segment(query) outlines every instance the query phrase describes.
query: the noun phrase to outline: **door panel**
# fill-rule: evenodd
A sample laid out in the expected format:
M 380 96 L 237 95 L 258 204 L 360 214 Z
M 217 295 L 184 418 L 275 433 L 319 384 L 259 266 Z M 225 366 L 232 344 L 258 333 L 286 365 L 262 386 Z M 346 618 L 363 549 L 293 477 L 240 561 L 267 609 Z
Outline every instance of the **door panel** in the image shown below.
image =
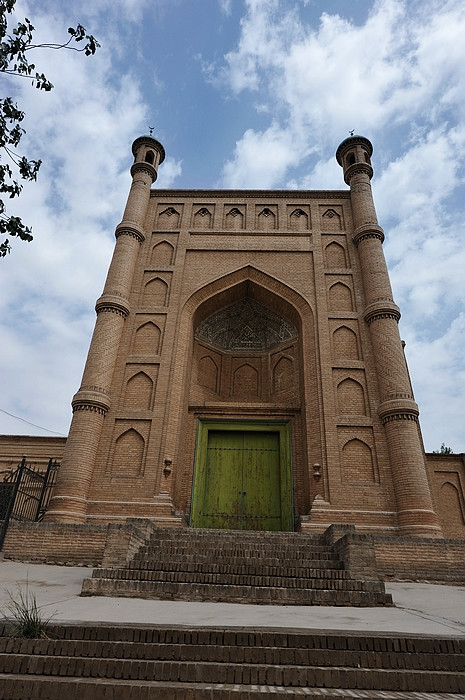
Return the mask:
M 263 431 L 209 430 L 207 439 L 205 463 L 197 466 L 201 471 L 201 477 L 197 479 L 196 507 L 193 511 L 194 526 L 229 529 L 278 530 L 283 529 L 281 489 L 280 446 L 280 433 L 276 431 Z

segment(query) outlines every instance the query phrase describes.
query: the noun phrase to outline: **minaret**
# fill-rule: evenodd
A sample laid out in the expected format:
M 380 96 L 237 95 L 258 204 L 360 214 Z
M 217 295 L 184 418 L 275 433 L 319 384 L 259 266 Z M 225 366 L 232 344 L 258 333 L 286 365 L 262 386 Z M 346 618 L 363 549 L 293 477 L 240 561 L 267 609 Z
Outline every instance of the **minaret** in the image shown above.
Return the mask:
M 350 187 L 354 232 L 353 239 L 358 252 L 365 296 L 364 320 L 369 326 L 377 373 L 380 397 L 379 414 L 385 430 L 397 507 L 399 534 L 409 536 L 442 537 L 442 532 L 433 506 L 426 473 L 425 462 L 418 422 L 418 407 L 413 398 L 409 377 L 398 329 L 400 312 L 393 300 L 389 277 L 382 247 L 384 236 L 383 230 L 378 224 L 372 196 L 370 180 L 373 174 L 371 163 L 372 145 L 367 138 L 355 135 L 344 140 L 337 150 L 336 157 L 344 172 L 344 180 Z
M 154 137 L 145 135 L 136 139 L 132 146 L 134 162 L 131 168 L 132 183 L 122 221 L 116 228 L 116 244 L 102 296 L 96 302 L 97 318 L 80 388 L 72 400 L 73 418 L 58 478 L 47 514 L 47 520 L 72 523 L 83 523 L 86 519 L 88 489 L 91 481 L 103 423 L 111 401 L 109 393 L 124 324 L 130 312 L 129 301 L 131 286 L 141 243 L 145 240 L 144 225 L 150 198 L 151 184 L 156 180 L 158 165 L 163 162 L 165 155 L 163 146 Z

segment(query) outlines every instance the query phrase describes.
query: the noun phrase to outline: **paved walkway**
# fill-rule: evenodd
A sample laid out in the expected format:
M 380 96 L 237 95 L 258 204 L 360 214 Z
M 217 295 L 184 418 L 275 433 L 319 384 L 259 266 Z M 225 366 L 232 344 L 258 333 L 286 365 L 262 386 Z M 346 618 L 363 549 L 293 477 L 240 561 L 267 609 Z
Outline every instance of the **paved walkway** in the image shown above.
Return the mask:
M 168 601 L 99 597 L 80 597 L 82 579 L 91 576 L 91 568 L 29 564 L 2 560 L 0 564 L 0 609 L 4 612 L 9 590 L 14 595 L 20 587 L 24 592 L 27 586 L 36 596 L 37 602 L 46 617 L 54 612 L 53 622 L 104 622 L 192 626 L 293 628 L 297 629 L 351 631 L 429 635 L 438 637 L 451 636 L 465 637 L 465 587 L 410 583 L 388 583 L 385 588 L 393 595 L 395 608 L 361 608 L 308 606 L 266 606 L 200 602 Z

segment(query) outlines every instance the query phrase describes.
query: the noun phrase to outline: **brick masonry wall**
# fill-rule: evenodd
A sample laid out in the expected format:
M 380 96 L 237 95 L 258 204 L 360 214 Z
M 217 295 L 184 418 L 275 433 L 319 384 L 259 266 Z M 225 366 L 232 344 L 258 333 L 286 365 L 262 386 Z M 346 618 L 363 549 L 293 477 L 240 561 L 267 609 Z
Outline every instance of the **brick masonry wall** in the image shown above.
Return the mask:
M 96 566 L 102 561 L 107 534 L 107 526 L 89 524 L 79 525 L 48 523 L 43 522 L 35 523 L 18 523 L 12 522 L 9 526 L 3 548 L 4 558 L 16 560 L 50 564 Z
M 432 491 L 434 504 L 442 525 L 444 536 L 450 538 L 465 538 L 465 454 L 441 455 L 443 454 L 426 454 L 427 472 Z
M 66 437 L 50 437 L 34 436 L 12 435 L 0 435 L 0 480 L 8 473 L 16 468 L 25 454 L 27 458 L 28 463 L 45 471 L 50 457 L 60 462 L 66 442 Z
M 421 581 L 447 583 L 459 585 L 465 585 L 465 540 L 440 540 L 424 538 L 392 537 L 373 536 L 373 543 L 375 552 L 376 566 L 379 575 L 386 580 Z

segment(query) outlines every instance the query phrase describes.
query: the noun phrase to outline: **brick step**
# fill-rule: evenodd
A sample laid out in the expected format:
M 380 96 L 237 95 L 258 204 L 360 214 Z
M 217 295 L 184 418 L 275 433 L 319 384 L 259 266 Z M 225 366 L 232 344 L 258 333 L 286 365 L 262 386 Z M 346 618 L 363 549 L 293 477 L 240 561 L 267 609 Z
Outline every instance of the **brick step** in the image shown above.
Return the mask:
M 458 700 L 457 694 L 393 691 L 384 691 L 353 689 L 303 688 L 262 685 L 249 685 L 165 682 L 133 680 L 129 681 L 110 681 L 98 678 L 88 679 L 63 677 L 57 678 L 32 675 L 22 676 L 7 674 L 0 674 L 0 698 L 11 700 L 60 700 L 65 697 L 69 700 L 121 700 L 126 697 L 135 700 L 251 700 L 257 698 L 275 697 L 280 698 L 304 697 L 308 700 Z
M 365 590 L 339 590 L 279 587 L 218 584 L 164 581 L 128 580 L 92 577 L 83 580 L 81 595 L 86 596 L 94 595 L 124 597 L 138 597 L 171 600 L 230 602 L 248 604 L 313 605 L 370 607 L 392 605 L 392 597 L 384 592 L 376 592 Z M 363 585 L 374 584 L 383 585 L 378 582 L 367 582 Z
M 65 625 L 49 624 L 47 628 L 51 641 L 66 640 L 86 640 L 98 642 L 124 642 L 146 644 L 170 644 L 199 645 L 205 647 L 229 646 L 308 649 L 337 651 L 341 650 L 356 651 L 361 653 L 374 651 L 378 653 L 456 655 L 465 656 L 465 637 L 455 637 L 437 638 L 407 635 L 402 636 L 394 635 L 387 636 L 374 634 L 315 632 L 306 630 L 296 630 L 292 631 L 261 628 L 257 629 L 204 627 L 179 627 L 134 625 L 128 626 L 115 623 L 100 623 L 96 625 L 78 623 Z M 4 622 L 0 627 L 0 638 L 5 637 L 6 642 L 26 644 L 30 641 L 8 638 L 8 625 Z
M 54 656 L 70 658 L 76 657 L 98 659 L 109 659 L 151 661 L 213 662 L 226 664 L 261 664 L 269 666 L 344 667 L 370 669 L 388 669 L 443 671 L 465 673 L 465 656 L 459 653 L 455 654 L 422 653 L 364 651 L 285 647 L 265 647 L 171 643 L 151 643 L 116 641 L 105 641 L 70 639 L 40 639 L 36 640 L 4 638 L 0 640 L 0 654 L 15 654 L 35 656 Z
M 187 557 L 180 559 L 173 559 L 162 557 L 147 559 L 136 557 L 130 563 L 130 568 L 142 571 L 187 571 L 207 573 L 221 573 L 227 575 L 231 574 L 255 576 L 272 576 L 335 579 L 341 580 L 350 578 L 350 573 L 334 566 L 330 567 L 309 567 L 301 566 L 297 567 L 282 563 L 271 565 L 266 565 L 259 563 L 245 563 L 241 560 L 228 563 L 223 560 L 213 561 L 207 557 L 197 558 Z
M 157 556 L 162 556 L 167 559 L 174 556 L 179 557 L 192 557 L 193 552 L 208 559 L 214 559 L 219 558 L 232 561 L 241 560 L 254 560 L 258 563 L 276 563 L 284 560 L 299 563 L 304 562 L 304 565 L 311 565 L 316 562 L 331 563 L 338 561 L 336 555 L 328 550 L 312 553 L 307 550 L 297 551 L 291 550 L 271 549 L 267 551 L 248 548 L 226 548 L 213 546 L 209 547 L 196 544 L 181 543 L 177 545 L 161 546 L 143 545 L 135 556 L 137 558 L 149 558 Z
M 121 569 L 103 568 L 94 569 L 92 578 L 99 579 L 131 581 L 141 581 L 161 583 L 169 582 L 178 583 L 205 584 L 236 586 L 247 586 L 312 590 L 343 591 L 358 591 L 379 593 L 384 592 L 384 583 L 377 581 L 364 581 L 347 578 L 303 578 L 288 576 L 245 575 L 220 572 L 205 572 L 199 571 L 194 567 L 190 570 L 176 570 L 172 571 L 160 570 L 144 570 L 128 568 Z
M 314 535 L 293 532 L 285 533 L 281 532 L 259 531 L 186 528 L 182 529 L 182 539 L 186 541 L 204 543 L 213 543 L 228 545 L 256 547 L 304 547 L 317 549 L 326 547 L 326 542 L 323 536 L 318 534 Z M 180 537 L 180 531 L 167 528 L 159 528 L 156 532 L 152 532 L 149 536 L 149 542 L 156 543 L 178 542 Z
M 347 668 L 333 665 L 329 667 L 314 666 L 239 664 L 196 661 L 171 661 L 107 658 L 90 658 L 50 655 L 0 654 L 0 673 L 31 674 L 42 676 L 68 676 L 80 678 L 95 678 L 173 682 L 186 682 L 243 684 L 309 688 L 315 687 L 334 688 L 354 688 L 368 690 L 395 690 L 432 692 L 465 693 L 465 674 L 443 671 L 422 670 Z

